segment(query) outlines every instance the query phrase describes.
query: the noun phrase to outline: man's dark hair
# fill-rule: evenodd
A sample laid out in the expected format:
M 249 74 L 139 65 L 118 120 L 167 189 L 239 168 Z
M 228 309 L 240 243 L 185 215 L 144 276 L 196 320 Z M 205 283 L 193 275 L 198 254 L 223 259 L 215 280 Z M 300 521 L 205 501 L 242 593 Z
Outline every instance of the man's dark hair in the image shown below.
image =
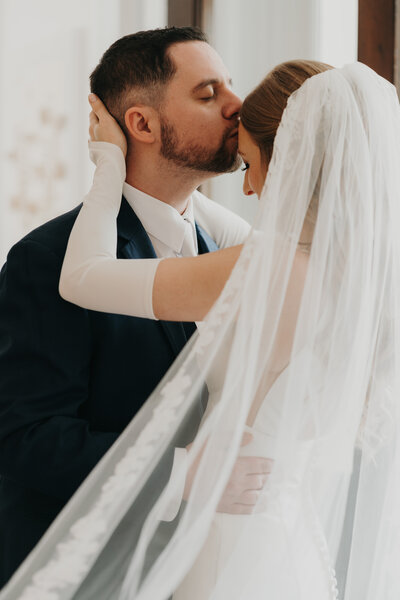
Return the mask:
M 100 62 L 90 76 L 91 91 L 100 97 L 111 113 L 117 120 L 126 133 L 124 118 L 126 110 L 134 103 L 139 102 L 158 107 L 162 101 L 165 84 L 171 79 L 176 71 L 176 67 L 167 52 L 170 46 L 176 43 L 195 41 L 208 42 L 205 34 L 199 29 L 191 27 L 171 27 L 167 28 L 143 31 L 125 36 L 114 42 L 102 57 Z

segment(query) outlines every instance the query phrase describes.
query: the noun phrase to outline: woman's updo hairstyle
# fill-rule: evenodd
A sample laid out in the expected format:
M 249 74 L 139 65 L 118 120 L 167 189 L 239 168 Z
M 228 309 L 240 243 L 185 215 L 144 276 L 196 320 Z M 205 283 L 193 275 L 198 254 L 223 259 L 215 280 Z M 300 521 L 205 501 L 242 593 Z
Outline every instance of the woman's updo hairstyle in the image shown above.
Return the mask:
M 241 109 L 240 116 L 241 122 L 259 148 L 266 170 L 271 159 L 276 133 L 289 97 L 295 91 L 310 77 L 333 68 L 329 65 L 321 62 L 304 60 L 295 60 L 278 64 L 245 99 Z M 318 192 L 316 188 L 310 202 L 304 222 L 313 230 L 316 222 L 318 209 Z M 299 242 L 300 249 L 308 253 L 312 244 Z
M 289 97 L 295 91 L 303 84 L 306 79 L 333 68 L 332 66 L 317 61 L 299 60 L 295 60 L 278 64 L 245 99 L 241 108 L 240 117 L 242 124 L 260 149 L 261 154 L 267 165 L 271 158 L 276 133 Z

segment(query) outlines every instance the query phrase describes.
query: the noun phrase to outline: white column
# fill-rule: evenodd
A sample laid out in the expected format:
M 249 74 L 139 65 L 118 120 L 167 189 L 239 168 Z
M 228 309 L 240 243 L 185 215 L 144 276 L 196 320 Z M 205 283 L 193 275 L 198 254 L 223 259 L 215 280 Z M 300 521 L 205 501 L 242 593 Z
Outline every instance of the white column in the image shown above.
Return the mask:
M 317 23 L 319 24 L 318 29 L 316 52 L 318 59 L 338 67 L 357 60 L 358 28 L 358 2 L 354 0 L 319 0 L 317 7 L 318 14 Z
M 398 91 L 398 93 L 400 98 L 400 0 L 396 0 L 395 11 L 395 52 L 394 77 L 394 81 Z
M 138 31 L 163 27 L 167 25 L 168 11 L 168 0 L 120 0 L 121 14 L 121 19 L 120 23 L 121 35 L 124 35 Z
M 167 25 L 168 12 L 168 0 L 90 0 L 92 20 L 92 33 L 93 43 L 91 55 L 92 59 L 96 64 L 100 58 L 102 53 L 118 38 L 138 31 L 160 27 Z

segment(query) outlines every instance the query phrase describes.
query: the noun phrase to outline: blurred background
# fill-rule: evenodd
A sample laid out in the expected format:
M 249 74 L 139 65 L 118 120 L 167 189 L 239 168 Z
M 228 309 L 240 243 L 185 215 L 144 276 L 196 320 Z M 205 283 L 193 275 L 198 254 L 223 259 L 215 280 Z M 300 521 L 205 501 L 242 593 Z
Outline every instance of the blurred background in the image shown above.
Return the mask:
M 299 58 L 316 59 L 338 66 L 359 59 L 398 85 L 399 79 L 398 45 L 400 28 L 400 0 L 67 0 L 0 0 L 0 261 L 2 265 L 10 246 L 31 229 L 78 204 L 90 186 L 93 170 L 87 154 L 88 104 L 88 76 L 110 44 L 119 37 L 140 30 L 166 26 L 199 25 L 208 35 L 211 43 L 221 55 L 232 75 L 236 92 L 243 98 L 273 66 L 288 59 Z M 203 189 L 211 198 L 233 209 L 251 222 L 254 216 L 257 200 L 242 195 L 242 176 L 240 172 L 212 179 Z

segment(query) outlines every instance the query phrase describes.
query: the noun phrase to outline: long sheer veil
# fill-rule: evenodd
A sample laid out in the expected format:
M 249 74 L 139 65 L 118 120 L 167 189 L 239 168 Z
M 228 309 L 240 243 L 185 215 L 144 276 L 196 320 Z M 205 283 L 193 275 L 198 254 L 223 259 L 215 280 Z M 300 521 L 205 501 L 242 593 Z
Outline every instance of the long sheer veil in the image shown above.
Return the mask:
M 236 531 L 224 553 L 224 564 L 216 568 L 214 556 L 209 556 L 216 582 L 210 598 L 277 598 L 287 600 L 303 597 L 304 578 L 316 576 L 318 570 L 326 582 L 327 598 L 390 600 L 400 598 L 400 457 L 399 438 L 400 368 L 399 325 L 400 303 L 400 110 L 395 88 L 364 65 L 356 64 L 312 76 L 290 97 L 279 127 L 256 221 L 239 260 L 220 297 L 196 335 L 110 451 L 96 467 L 1 594 L 0 599 L 30 600 L 103 599 L 167 600 L 180 585 L 197 560 L 218 518 L 217 506 L 239 451 L 244 430 L 259 423 L 268 441 L 260 452 L 274 461 L 260 503 L 252 515 L 227 515 Z M 194 483 L 175 520 L 166 524 L 160 518 L 175 489 L 167 484 L 173 451 L 190 416 L 208 392 L 207 410 L 188 455 L 189 464 L 198 463 Z M 310 252 L 298 245 L 311 198 L 317 203 L 318 210 Z M 315 549 L 309 574 L 302 544 L 308 534 Z

